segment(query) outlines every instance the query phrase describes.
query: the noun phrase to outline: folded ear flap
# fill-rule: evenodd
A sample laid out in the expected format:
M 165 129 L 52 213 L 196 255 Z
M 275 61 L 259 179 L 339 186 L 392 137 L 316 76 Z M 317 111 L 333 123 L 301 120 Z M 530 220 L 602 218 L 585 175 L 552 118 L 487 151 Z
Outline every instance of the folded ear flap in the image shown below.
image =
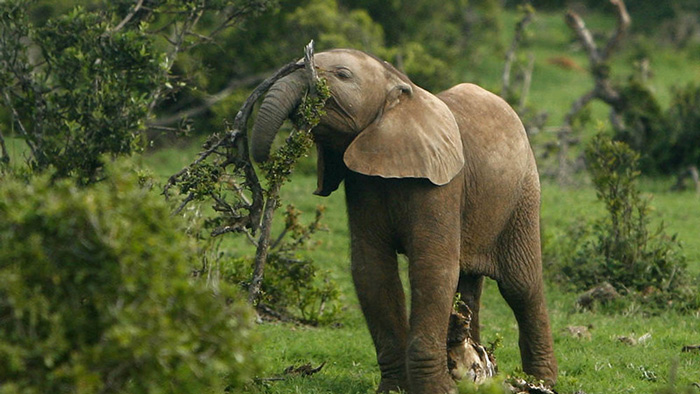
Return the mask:
M 317 188 L 313 193 L 320 196 L 329 196 L 333 191 L 337 190 L 340 184 L 345 177 L 347 170 L 340 154 L 335 154 L 327 148 L 317 144 Z
M 396 87 L 391 91 L 383 113 L 354 139 L 344 154 L 344 161 L 348 168 L 358 173 L 389 178 L 426 178 L 436 185 L 444 185 L 460 172 L 464 164 L 463 146 L 459 130 L 455 118 L 445 103 L 430 93 L 414 85 L 403 84 Z

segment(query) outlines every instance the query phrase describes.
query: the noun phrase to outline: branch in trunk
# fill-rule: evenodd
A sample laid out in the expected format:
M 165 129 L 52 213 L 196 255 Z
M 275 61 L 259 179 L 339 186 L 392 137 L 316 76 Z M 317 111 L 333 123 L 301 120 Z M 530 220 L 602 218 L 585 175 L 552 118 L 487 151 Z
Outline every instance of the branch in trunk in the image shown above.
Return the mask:
M 170 177 L 164 188 L 164 194 L 167 195 L 168 189 L 181 180 L 182 177 L 188 170 L 206 160 L 211 154 L 221 147 L 230 144 L 244 149 L 239 151 L 236 159 L 239 160 L 249 161 L 247 151 L 246 125 L 256 101 L 278 80 L 304 66 L 295 62 L 291 62 L 280 69 L 273 75 L 258 85 L 246 100 L 237 114 L 234 120 L 233 128 L 229 130 L 217 140 L 210 145 L 210 147 L 203 152 L 189 165 Z
M 271 181 L 260 228 L 261 232 L 258 242 L 254 266 L 254 273 L 249 287 L 248 302 L 252 304 L 255 303 L 259 296 L 266 262 L 269 254 L 272 222 L 274 212 L 279 205 L 279 191 L 283 182 L 273 182 Z M 305 67 L 309 85 L 310 94 L 315 96 L 317 92 L 315 88 L 318 81 L 318 75 L 316 71 L 313 56 L 313 39 L 305 48 L 305 52 L 304 63 L 300 65 Z

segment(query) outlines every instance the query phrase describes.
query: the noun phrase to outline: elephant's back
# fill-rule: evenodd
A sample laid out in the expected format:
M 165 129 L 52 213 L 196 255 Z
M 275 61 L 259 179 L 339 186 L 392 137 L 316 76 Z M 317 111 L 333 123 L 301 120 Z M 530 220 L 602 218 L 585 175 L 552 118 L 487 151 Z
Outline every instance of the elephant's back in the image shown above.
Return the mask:
M 464 235 L 465 241 L 480 252 L 492 246 L 517 206 L 526 202 L 539 204 L 539 182 L 534 157 L 522 123 L 513 109 L 500 97 L 476 85 L 470 84 L 461 84 L 437 95 L 451 109 L 459 126 L 463 142 L 465 161 L 463 176 L 465 187 L 465 197 L 464 228 L 479 228 L 478 232 L 472 232 Z
M 492 176 L 490 172 L 494 171 L 501 177 L 506 176 L 506 180 L 514 179 L 532 171 L 535 166 L 533 154 L 524 128 L 518 116 L 508 103 L 498 96 L 476 85 L 464 83 L 436 95 L 446 103 L 454 115 L 460 129 L 467 169 L 479 172 L 488 172 L 483 176 Z
M 459 126 L 464 144 L 465 154 L 471 156 L 473 160 L 479 160 L 488 159 L 496 165 L 507 160 L 509 165 L 526 166 L 531 165 L 532 155 L 528 139 L 521 121 L 518 116 L 508 103 L 498 96 L 474 84 L 463 83 L 436 95 L 446 103 L 454 115 Z

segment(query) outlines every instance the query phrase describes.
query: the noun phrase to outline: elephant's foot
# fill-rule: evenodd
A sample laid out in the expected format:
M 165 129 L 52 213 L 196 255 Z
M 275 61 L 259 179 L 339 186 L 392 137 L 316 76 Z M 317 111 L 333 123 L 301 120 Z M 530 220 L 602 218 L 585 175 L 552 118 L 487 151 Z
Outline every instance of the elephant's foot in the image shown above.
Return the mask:
M 435 377 L 423 379 L 411 379 L 411 394 L 457 394 L 457 388 L 453 379 L 446 373 L 439 377 Z
M 405 379 L 398 379 L 382 378 L 379 385 L 377 389 L 377 393 L 382 394 L 387 394 L 391 392 L 397 393 L 401 392 L 402 393 L 408 393 L 407 386 L 408 386 Z
M 556 361 L 552 360 L 550 361 L 536 364 L 532 363 L 524 363 L 524 372 L 537 378 L 545 382 L 550 387 L 555 385 L 557 379 L 558 369 Z

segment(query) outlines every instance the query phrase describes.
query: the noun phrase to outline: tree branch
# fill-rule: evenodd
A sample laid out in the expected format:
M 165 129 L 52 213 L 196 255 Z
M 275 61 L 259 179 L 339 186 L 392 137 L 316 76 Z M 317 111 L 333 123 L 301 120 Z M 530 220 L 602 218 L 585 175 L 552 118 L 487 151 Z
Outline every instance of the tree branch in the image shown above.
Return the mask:
M 527 67 L 524 72 L 523 82 L 522 89 L 518 106 L 518 112 L 521 113 L 525 110 L 526 106 L 527 96 L 528 98 L 531 85 L 533 72 L 535 63 L 535 57 L 531 52 L 528 56 L 528 63 Z
M 12 114 L 13 120 L 18 124 L 20 131 L 25 138 L 26 143 L 30 149 L 35 160 L 39 160 L 41 156 L 39 152 L 33 142 L 31 136 L 28 132 L 23 123 L 19 114 L 14 106 L 10 97 L 7 91 L 3 91 L 3 96 L 7 106 L 10 110 Z
M 254 271 L 249 288 L 248 301 L 252 304 L 258 299 L 262 282 L 265 265 L 269 254 L 270 248 L 271 225 L 274 212 L 279 204 L 279 190 L 281 186 L 281 182 L 271 182 L 267 200 L 262 219 L 261 230 L 261 234 L 259 238 L 254 265 Z M 313 59 L 313 39 L 305 48 L 305 54 L 303 66 L 306 68 L 306 73 L 308 77 L 309 88 L 312 95 L 316 94 L 315 87 L 317 83 L 318 77 Z
M 590 71 L 594 79 L 594 88 L 574 101 L 569 111 L 565 116 L 563 124 L 558 134 L 559 152 L 559 163 L 558 177 L 561 184 L 568 176 L 568 169 L 566 163 L 569 143 L 573 142 L 570 136 L 573 131 L 573 119 L 589 102 L 595 99 L 601 100 L 611 107 L 611 120 L 614 128 L 619 129 L 624 127 L 618 113 L 625 103 L 621 102 L 620 92 L 614 88 L 610 80 L 608 66 L 605 64 L 626 34 L 631 21 L 623 0 L 609 0 L 617 8 L 618 24 L 615 32 L 608 41 L 602 54 L 596 44 L 591 33 L 586 27 L 584 22 L 574 11 L 569 11 L 566 16 L 566 23 L 575 33 L 588 54 L 590 65 Z
M 603 53 L 603 59 L 607 60 L 611 54 L 621 41 L 625 37 L 631 23 L 631 19 L 628 13 L 625 5 L 622 0 L 609 0 L 617 9 L 618 19 L 618 24 L 617 29 L 614 34 L 609 40 Z
M 189 165 L 170 177 L 164 188 L 163 194 L 167 195 L 169 188 L 179 182 L 182 176 L 193 167 L 199 164 L 205 160 L 219 148 L 228 144 L 237 147 L 238 151 L 236 161 L 241 162 L 249 162 L 247 139 L 245 136 L 247 128 L 247 123 L 255 103 L 276 81 L 304 66 L 297 62 L 290 62 L 257 86 L 245 101 L 235 117 L 233 127 L 229 130 L 203 152 Z M 250 175 L 259 184 L 257 176 L 250 165 L 250 169 L 246 169 L 246 180 Z M 262 196 L 262 191 L 259 191 L 258 199 Z M 253 199 L 255 204 L 256 196 Z
M 595 98 L 597 98 L 597 94 L 595 89 L 590 91 L 583 95 L 573 102 L 571 107 L 565 116 L 564 121 L 565 126 L 571 129 L 572 123 L 575 116 L 591 101 Z
M 591 65 L 591 69 L 595 69 L 602 61 L 602 59 L 596 44 L 591 33 L 586 27 L 584 22 L 579 15 L 572 11 L 569 11 L 566 15 L 566 23 L 576 34 L 579 40 L 588 54 Z
M 506 98 L 509 96 L 510 84 L 510 79 L 512 64 L 515 59 L 515 54 L 520 43 L 523 40 L 526 26 L 530 23 L 534 14 L 532 7 L 529 4 L 523 7 L 524 11 L 524 15 L 516 25 L 514 37 L 511 43 L 511 45 L 505 57 L 505 63 L 502 78 L 502 82 L 501 97 Z
M 205 99 L 203 104 L 180 112 L 162 117 L 149 124 L 149 127 L 161 126 L 176 123 L 185 118 L 190 118 L 205 112 L 210 108 L 228 97 L 237 89 L 264 80 L 266 76 L 270 74 L 270 70 L 265 72 L 238 79 L 231 80 L 225 88 Z
M 10 160 L 9 154 L 8 154 L 5 142 L 4 137 L 1 130 L 0 131 L 0 155 L 1 153 L 0 160 L 0 164 L 9 164 Z
M 136 5 L 135 6 L 119 24 L 113 29 L 107 32 L 112 33 L 119 31 L 135 16 L 135 14 L 142 8 L 144 0 L 138 0 Z

